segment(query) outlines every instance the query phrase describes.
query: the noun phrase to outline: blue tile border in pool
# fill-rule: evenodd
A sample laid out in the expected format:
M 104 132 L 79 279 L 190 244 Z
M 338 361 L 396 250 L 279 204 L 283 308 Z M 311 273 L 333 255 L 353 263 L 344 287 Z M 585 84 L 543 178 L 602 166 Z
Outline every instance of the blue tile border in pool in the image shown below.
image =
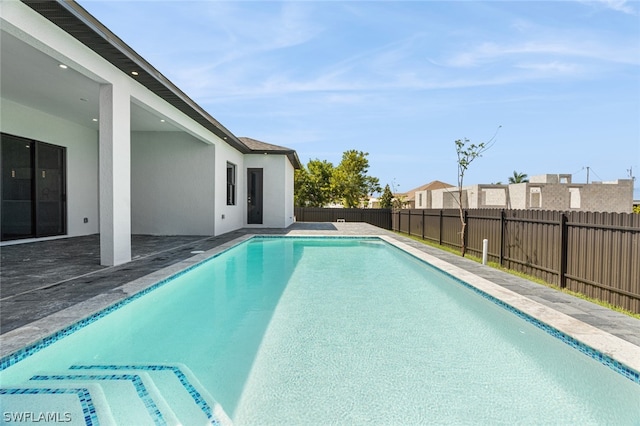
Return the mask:
M 537 319 L 502 301 L 480 290 L 461 280 L 455 279 L 464 285 L 480 295 L 528 322 L 532 324 L 584 354 L 590 357 L 636 383 L 640 384 L 640 373 L 619 362 L 607 355 L 587 345 L 559 330 Z
M 95 406 L 91 397 L 89 390 L 85 388 L 0 388 L 0 395 L 50 395 L 71 394 L 75 394 L 78 396 L 81 406 L 86 426 L 100 425 L 99 423 L 96 412 Z
M 209 420 L 211 425 L 221 425 L 220 421 L 216 419 L 212 408 L 188 379 L 182 370 L 178 366 L 164 365 L 73 365 L 69 368 L 72 370 L 94 370 L 98 369 L 103 370 L 130 370 L 153 371 L 172 371 L 176 376 L 182 385 L 194 400 L 196 404 L 204 413 Z
M 559 339 L 570 346 L 606 366 L 625 377 L 640 385 L 640 373 L 624 364 L 617 361 L 611 357 L 583 343 L 550 325 L 531 316 L 503 301 L 483 291 L 446 271 L 445 271 L 414 255 L 394 245 L 387 242 L 388 245 L 394 247 L 407 255 L 412 257 L 443 274 L 479 295 L 504 309 L 505 309 L 549 334 L 554 337 Z
M 133 385 L 139 397 L 145 405 L 145 407 L 157 426 L 163 426 L 167 424 L 162 414 L 144 385 L 140 376 L 132 374 L 91 375 L 78 375 L 71 374 L 67 375 L 35 375 L 29 380 L 40 381 L 80 380 L 89 381 L 108 381 L 115 380 L 130 381 Z

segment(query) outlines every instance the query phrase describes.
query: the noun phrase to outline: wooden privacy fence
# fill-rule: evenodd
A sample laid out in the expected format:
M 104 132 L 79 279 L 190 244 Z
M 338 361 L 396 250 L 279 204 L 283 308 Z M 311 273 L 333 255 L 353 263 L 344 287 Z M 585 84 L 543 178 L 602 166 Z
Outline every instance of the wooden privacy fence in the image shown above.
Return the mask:
M 365 222 L 384 229 L 391 230 L 391 209 L 363 208 L 325 208 L 303 207 L 295 207 L 294 212 L 297 221 L 304 222 L 335 222 L 339 221 L 352 222 Z
M 479 209 L 463 211 L 467 221 L 466 236 L 467 251 L 478 256 L 482 254 L 482 240 L 489 239 L 488 258 L 507 268 L 525 273 L 551 283 L 615 305 L 636 313 L 640 313 L 640 214 L 522 210 Z M 460 248 L 460 218 L 458 209 L 436 210 L 408 209 L 393 211 L 392 216 L 392 230 L 420 237 L 449 247 Z

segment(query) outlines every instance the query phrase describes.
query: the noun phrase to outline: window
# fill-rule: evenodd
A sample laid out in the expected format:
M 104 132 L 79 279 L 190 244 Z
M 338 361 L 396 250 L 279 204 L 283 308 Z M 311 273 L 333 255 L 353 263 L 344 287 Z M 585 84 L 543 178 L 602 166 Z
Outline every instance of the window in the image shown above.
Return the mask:
M 231 163 L 227 162 L 227 205 L 236 205 L 236 165 Z

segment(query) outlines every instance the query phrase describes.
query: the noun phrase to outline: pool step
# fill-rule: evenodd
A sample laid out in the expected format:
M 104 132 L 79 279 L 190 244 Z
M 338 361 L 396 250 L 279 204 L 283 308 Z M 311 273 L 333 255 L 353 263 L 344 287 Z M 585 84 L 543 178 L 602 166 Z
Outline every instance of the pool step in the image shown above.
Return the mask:
M 220 405 L 215 400 L 204 388 L 186 365 L 180 364 L 128 364 L 126 365 L 72 365 L 69 370 L 78 373 L 101 375 L 99 374 L 113 375 L 126 374 L 130 375 L 141 374 L 146 374 L 152 379 L 154 384 L 178 419 L 180 425 L 218 425 L 222 426 L 231 425 L 231 421 Z
M 22 386 L 0 389 L 0 403 L 3 417 L 1 421 L 9 424 L 34 425 L 63 423 L 70 426 L 83 425 L 112 425 L 116 424 L 101 386 L 96 384 L 88 384 L 80 385 L 76 383 L 62 384 L 58 383 L 55 387 L 47 386 L 38 386 L 39 384 L 30 382 Z
M 97 372 L 85 371 L 70 371 L 53 374 L 39 374 L 32 377 L 30 382 L 57 388 L 59 387 L 97 385 L 101 387 L 114 419 L 117 425 L 128 424 L 156 426 L 167 425 L 178 425 L 179 421 L 157 388 L 152 378 L 144 372 L 138 372 L 134 374 L 130 374 L 119 372 L 101 371 Z
M 34 418 L 43 412 L 49 421 L 59 421 L 67 424 L 96 425 L 215 425 L 223 426 L 231 425 L 230 419 L 187 367 L 180 364 L 128 364 L 124 365 L 72 365 L 67 371 L 34 375 L 24 386 L 0 389 L 0 404 L 5 412 L 14 413 L 18 416 L 28 413 Z M 44 419 L 28 419 L 20 418 L 21 424 L 43 424 Z

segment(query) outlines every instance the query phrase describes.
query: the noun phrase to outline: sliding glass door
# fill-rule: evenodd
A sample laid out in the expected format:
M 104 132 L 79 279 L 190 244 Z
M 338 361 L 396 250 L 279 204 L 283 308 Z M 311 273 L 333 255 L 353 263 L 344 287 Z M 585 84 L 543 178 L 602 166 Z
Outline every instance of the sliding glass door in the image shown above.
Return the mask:
M 65 148 L 41 142 L 5 134 L 1 134 L 2 197 L 1 212 L 1 240 L 6 240 L 61 235 L 66 234 L 66 213 Z

